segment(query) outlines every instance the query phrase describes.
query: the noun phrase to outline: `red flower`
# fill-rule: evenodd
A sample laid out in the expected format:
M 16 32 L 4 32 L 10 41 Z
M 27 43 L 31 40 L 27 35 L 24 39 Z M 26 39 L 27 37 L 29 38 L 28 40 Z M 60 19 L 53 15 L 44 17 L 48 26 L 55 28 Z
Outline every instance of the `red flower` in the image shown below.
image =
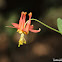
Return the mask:
M 21 35 L 23 33 L 24 34 L 28 34 L 29 32 L 30 31 L 35 33 L 40 32 L 41 29 L 39 27 L 39 30 L 35 30 L 33 29 L 33 25 L 31 25 L 31 20 L 30 20 L 32 16 L 32 12 L 31 12 L 27 15 L 29 15 L 29 20 L 27 24 L 26 23 L 26 27 L 25 25 L 26 20 L 26 16 L 27 12 L 21 12 L 21 16 L 19 22 L 19 24 L 15 23 L 12 23 L 13 27 L 12 26 L 8 26 L 8 27 L 15 28 L 17 29 L 17 33 L 18 31 Z M 23 41 L 23 43 L 27 43 L 25 42 Z M 21 36 L 22 37 L 25 35 Z M 24 27 L 24 26 L 25 26 L 25 27 Z
M 25 25 L 25 29 L 24 27 L 26 20 L 25 22 L 27 12 L 22 12 L 21 15 L 19 22 L 19 24 L 15 23 L 13 23 L 11 24 L 15 27 L 9 26 L 8 27 L 19 29 L 16 31 L 20 33 L 21 33 L 25 32 L 24 33 L 28 34 L 29 32 L 30 31 L 35 33 L 40 32 L 41 29 L 37 30 L 33 30 L 33 25 L 31 25 L 31 20 L 30 20 L 32 16 L 32 15 L 31 11 L 28 15 L 29 15 L 29 20 L 26 26 Z

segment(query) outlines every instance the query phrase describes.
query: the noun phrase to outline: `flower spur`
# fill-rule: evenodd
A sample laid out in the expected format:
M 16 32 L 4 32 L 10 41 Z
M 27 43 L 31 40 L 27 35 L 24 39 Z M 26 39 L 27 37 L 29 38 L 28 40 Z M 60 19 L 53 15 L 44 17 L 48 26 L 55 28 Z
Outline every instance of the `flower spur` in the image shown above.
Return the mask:
M 29 31 L 34 32 L 34 33 L 40 32 L 42 30 L 39 28 L 39 30 L 35 30 L 33 29 L 34 28 L 33 25 L 31 25 L 31 20 L 30 20 L 32 16 L 32 12 L 30 12 L 28 15 L 29 15 L 29 21 L 27 22 L 27 24 L 26 24 L 26 14 L 27 14 L 27 12 L 21 12 L 21 16 L 19 21 L 19 24 L 16 23 L 12 23 L 13 26 L 6 26 L 11 28 L 16 28 L 17 29 L 17 32 L 21 34 L 21 36 L 19 41 L 19 44 L 18 47 L 20 47 L 20 45 L 23 45 L 23 43 L 26 44 L 26 41 L 24 37 L 24 34 L 26 34 L 27 35 L 29 33 Z M 26 25 L 25 24 L 26 24 Z

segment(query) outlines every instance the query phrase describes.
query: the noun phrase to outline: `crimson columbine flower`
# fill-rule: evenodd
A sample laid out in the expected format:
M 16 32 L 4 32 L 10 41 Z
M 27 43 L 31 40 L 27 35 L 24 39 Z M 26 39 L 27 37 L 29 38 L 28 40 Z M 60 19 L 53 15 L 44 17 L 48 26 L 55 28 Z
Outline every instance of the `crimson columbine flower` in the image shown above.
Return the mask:
M 34 32 L 34 33 L 40 32 L 41 29 L 39 28 L 39 30 L 35 30 L 33 29 L 33 25 L 31 25 L 31 20 L 30 20 L 32 16 L 32 12 L 30 12 L 28 15 L 29 15 L 29 20 L 28 23 L 26 24 L 26 26 L 25 26 L 26 21 L 25 21 L 26 20 L 26 14 L 27 14 L 27 12 L 21 12 L 21 16 L 19 21 L 19 24 L 16 23 L 12 23 L 13 26 L 7 26 L 11 28 L 16 28 L 17 29 L 17 32 L 21 34 L 21 36 L 19 41 L 19 44 L 18 47 L 20 47 L 20 45 L 23 45 L 23 43 L 26 44 L 26 40 L 25 41 L 24 34 L 28 34 L 30 30 L 31 32 Z M 25 26 L 25 27 L 24 26 Z

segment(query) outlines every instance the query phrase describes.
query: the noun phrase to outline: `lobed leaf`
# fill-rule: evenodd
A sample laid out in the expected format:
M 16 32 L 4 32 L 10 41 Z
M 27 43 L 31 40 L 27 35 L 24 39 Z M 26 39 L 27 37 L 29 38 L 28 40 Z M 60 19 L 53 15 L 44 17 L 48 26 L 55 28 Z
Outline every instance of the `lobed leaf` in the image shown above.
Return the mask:
M 57 21 L 57 26 L 60 33 L 62 34 L 62 19 L 60 18 L 58 18 Z

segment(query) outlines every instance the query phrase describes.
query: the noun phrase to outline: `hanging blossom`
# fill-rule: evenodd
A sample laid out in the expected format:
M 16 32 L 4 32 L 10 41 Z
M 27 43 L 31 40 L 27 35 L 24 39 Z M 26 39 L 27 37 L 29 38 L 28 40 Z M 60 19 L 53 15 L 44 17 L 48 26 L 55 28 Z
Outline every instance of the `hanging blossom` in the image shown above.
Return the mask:
M 21 16 L 19 21 L 19 24 L 16 23 L 12 23 L 13 26 L 6 26 L 11 28 L 16 28 L 18 33 L 21 34 L 20 40 L 19 40 L 19 44 L 18 47 L 20 47 L 20 45 L 23 45 L 23 43 L 26 44 L 26 41 L 24 37 L 24 34 L 26 34 L 27 35 L 29 33 L 30 30 L 31 32 L 37 33 L 37 32 L 40 32 L 42 30 L 39 28 L 39 30 L 35 30 L 33 29 L 33 25 L 31 25 L 31 20 L 30 20 L 32 16 L 32 12 L 31 12 L 28 14 L 29 15 L 29 21 L 27 22 L 27 24 L 26 24 L 26 14 L 27 14 L 27 12 L 21 12 Z M 26 25 L 25 25 L 26 24 Z

